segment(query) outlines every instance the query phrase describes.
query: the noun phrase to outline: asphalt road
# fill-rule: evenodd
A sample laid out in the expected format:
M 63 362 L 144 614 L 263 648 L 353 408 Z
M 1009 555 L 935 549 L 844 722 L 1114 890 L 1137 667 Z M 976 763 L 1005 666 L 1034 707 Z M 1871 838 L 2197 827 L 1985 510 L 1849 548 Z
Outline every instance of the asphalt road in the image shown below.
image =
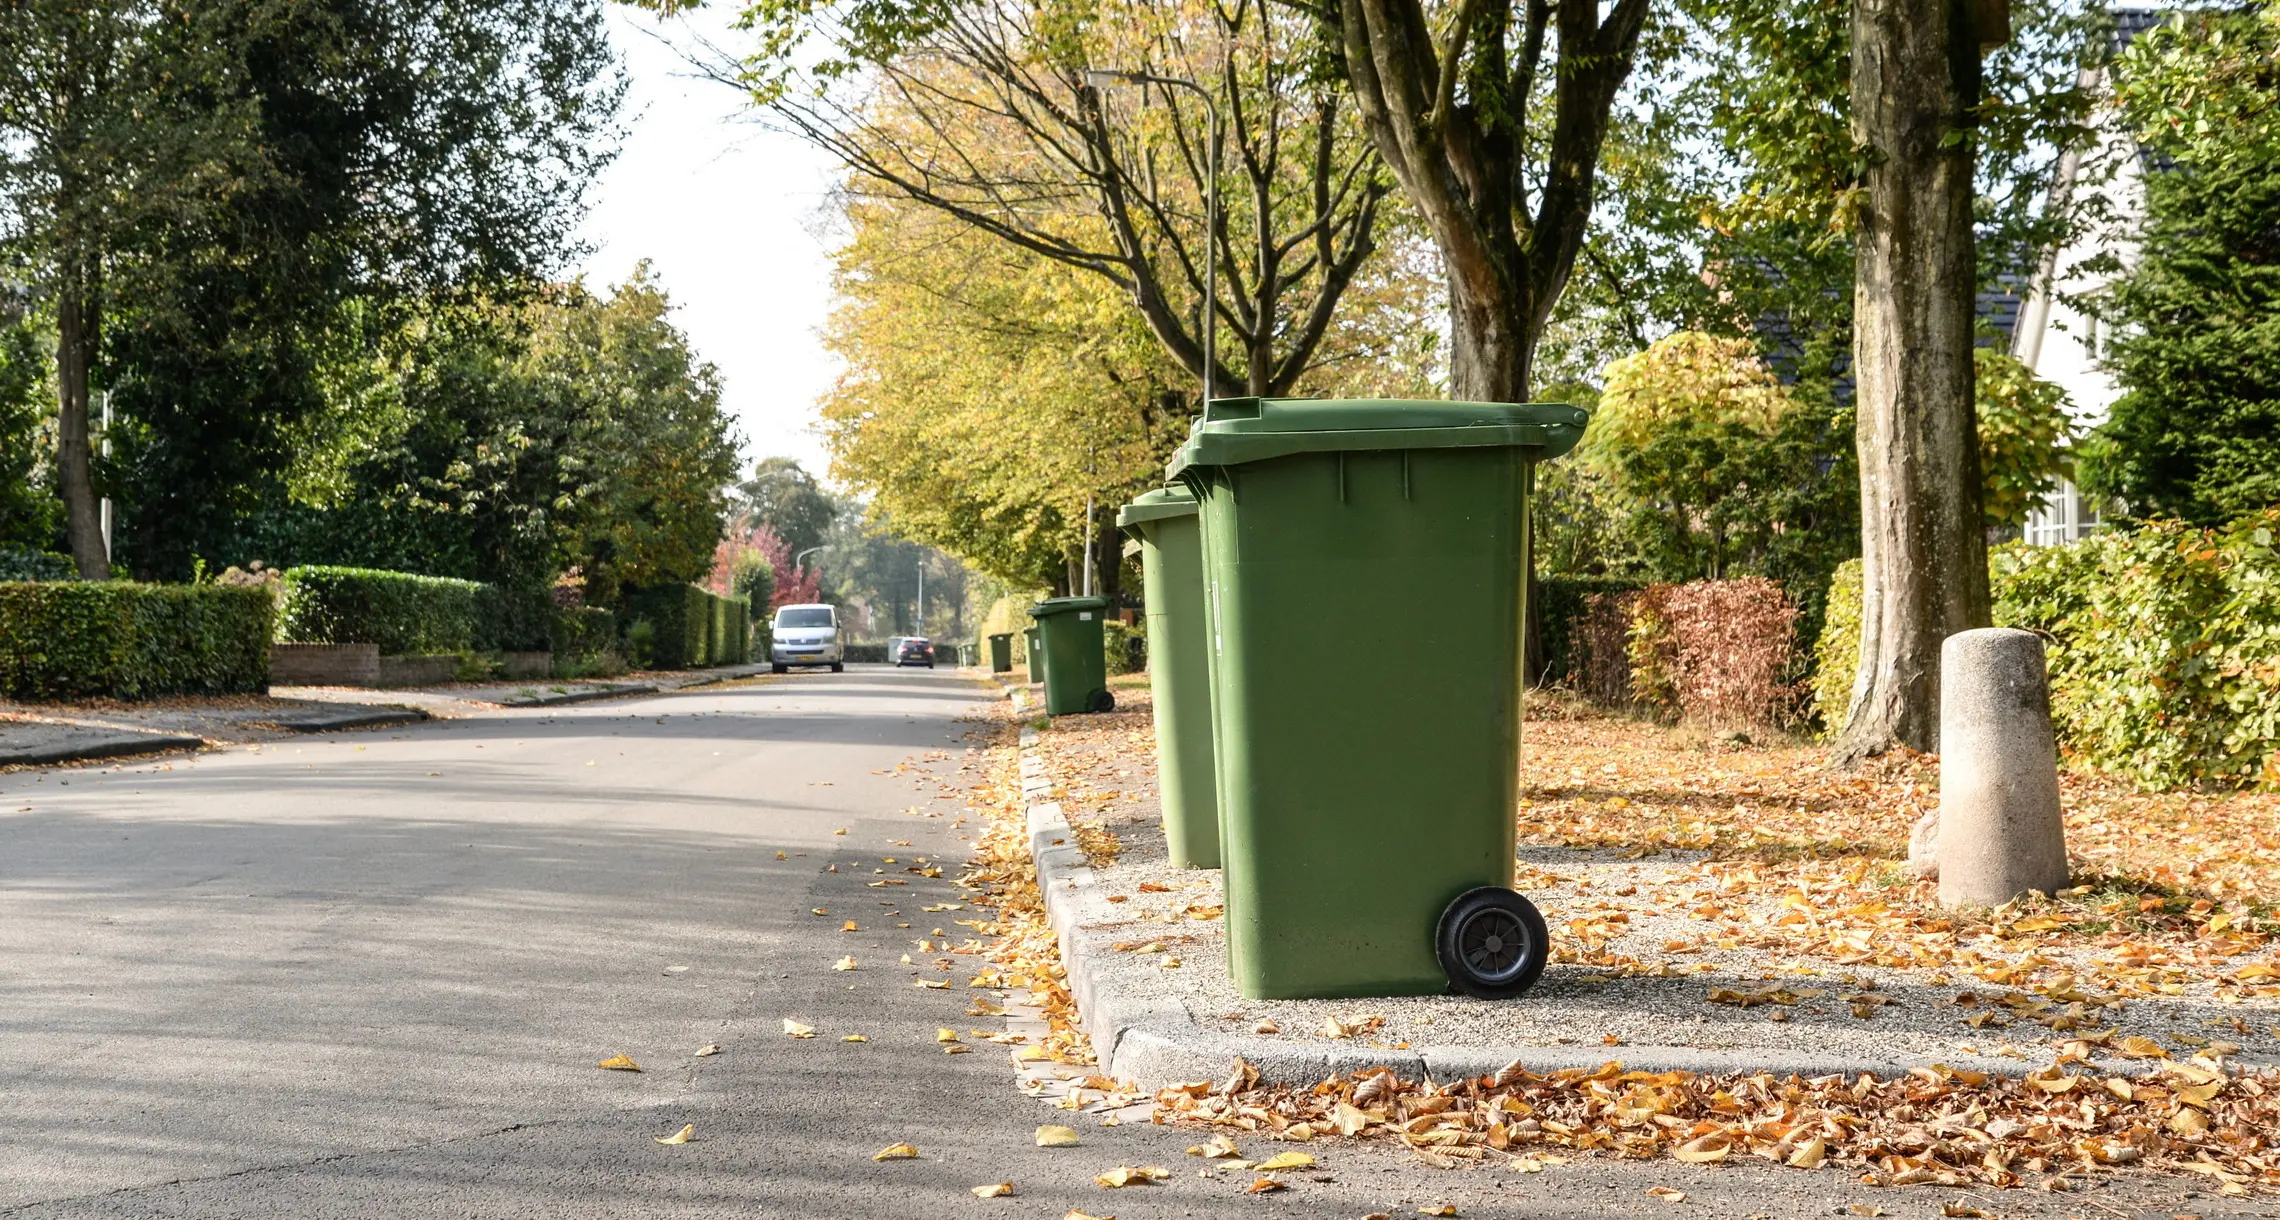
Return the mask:
M 1437 1172 L 1386 1146 L 1318 1146 L 1322 1167 L 1276 1194 L 1245 1195 L 1250 1175 L 1199 1176 L 1194 1130 L 1090 1126 L 1078 1149 L 1035 1149 L 1033 1127 L 1073 1117 L 1017 1094 L 1001 1051 L 945 1056 L 934 1031 L 987 1026 L 965 1013 L 970 958 L 946 976 L 912 943 L 961 916 L 919 909 L 959 898 L 948 882 L 901 872 L 922 856 L 955 877 L 971 825 L 925 773 L 953 776 L 984 687 L 949 673 L 861 668 L 550 711 L 512 712 L 152 762 L 0 775 L 0 1215 L 52 1217 L 959 1217 L 1354 1216 L 1454 1203 L 1462 1216 L 1849 1215 L 1935 1216 L 1963 1191 L 1874 1191 L 1835 1173 L 1582 1161 L 1523 1176 L 1503 1169 Z M 2200 1181 L 2139 1180 L 2092 1196 L 1978 1192 L 1971 1201 L 1997 1215 L 2272 1214 L 2259 1204 L 2190 1196 Z M 1176 1177 L 1160 1185 L 1103 1191 L 1091 1179 L 1114 1165 L 1165 1165 Z M 919 1145 L 919 1159 L 876 1163 L 871 1154 L 897 1141 Z M 984 1201 L 969 1188 L 1005 1179 L 1018 1194 Z M 596 1062 L 622 1052 L 644 1072 L 599 1071 Z M 654 1140 L 692 1122 L 695 1142 L 669 1148 Z M 1656 1185 L 1690 1193 L 1677 1208 L 1643 1193 Z M 810 1040 L 784 1036 L 787 1017 L 817 1029 Z

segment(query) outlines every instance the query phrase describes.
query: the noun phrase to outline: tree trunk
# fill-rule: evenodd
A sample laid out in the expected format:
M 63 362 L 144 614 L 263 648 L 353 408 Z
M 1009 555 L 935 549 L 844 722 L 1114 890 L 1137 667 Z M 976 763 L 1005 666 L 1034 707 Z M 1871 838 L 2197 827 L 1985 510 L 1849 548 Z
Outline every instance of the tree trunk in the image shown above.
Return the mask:
M 1451 394 L 1456 400 L 1487 402 L 1526 402 L 1532 361 L 1538 335 L 1526 323 L 1526 313 L 1501 275 L 1486 267 L 1461 276 L 1453 268 L 1449 277 L 1451 325 Z
M 67 509 L 67 538 L 82 579 L 109 579 L 110 565 L 92 480 L 90 420 L 90 371 L 99 323 L 82 267 L 68 267 L 57 292 L 58 466 L 59 491 Z
M 1855 372 L 1863 547 L 1862 636 L 1854 694 L 1835 758 L 1848 764 L 1898 745 L 1937 750 L 1940 646 L 1946 635 L 1990 623 L 1990 602 L 1975 415 L 1972 358 L 1976 270 L 1972 224 L 1973 154 L 1967 126 L 1979 89 L 1978 44 L 1960 0 L 1854 0 L 1851 87 L 1855 140 L 1870 151 L 1855 270 Z

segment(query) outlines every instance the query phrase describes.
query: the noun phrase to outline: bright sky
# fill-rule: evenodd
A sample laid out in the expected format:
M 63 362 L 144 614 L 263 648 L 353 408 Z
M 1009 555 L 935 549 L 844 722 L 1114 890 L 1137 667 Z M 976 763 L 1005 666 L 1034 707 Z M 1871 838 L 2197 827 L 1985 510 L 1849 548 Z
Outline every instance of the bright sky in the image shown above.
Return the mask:
M 679 32 L 679 26 L 611 4 L 611 33 L 631 78 L 623 117 L 629 130 L 619 156 L 595 185 L 581 237 L 595 248 L 581 266 L 596 288 L 625 279 L 639 260 L 650 259 L 699 355 L 720 367 L 727 409 L 742 428 L 745 458 L 791 455 L 820 477 L 826 468 L 820 440 L 813 430 L 816 402 L 837 375 L 838 363 L 820 346 L 818 331 L 830 307 L 829 264 L 821 205 L 832 180 L 831 163 L 806 145 L 746 120 L 741 95 L 724 85 L 691 77 L 687 65 L 646 31 Z M 736 34 L 719 31 L 724 9 L 698 10 L 696 26 L 723 47 L 737 48 Z

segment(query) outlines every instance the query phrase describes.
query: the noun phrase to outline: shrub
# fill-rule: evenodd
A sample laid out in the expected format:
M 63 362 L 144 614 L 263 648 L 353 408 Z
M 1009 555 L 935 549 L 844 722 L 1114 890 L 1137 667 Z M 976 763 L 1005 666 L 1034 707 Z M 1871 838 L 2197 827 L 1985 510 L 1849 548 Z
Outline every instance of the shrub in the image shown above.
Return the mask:
M 891 659 L 888 654 L 888 646 L 884 643 L 862 644 L 844 644 L 844 660 L 850 663 L 889 663 Z
M 1107 674 L 1114 675 L 1141 672 L 1145 670 L 1147 661 L 1147 641 L 1144 627 L 1112 620 L 1104 623 L 1104 646 Z
M 580 606 L 554 609 L 549 626 L 549 645 L 558 658 L 595 658 L 615 647 L 618 635 L 616 615 L 604 608 Z
M 352 567 L 304 566 L 286 570 L 280 638 L 291 642 L 376 644 L 383 655 L 423 655 L 475 650 L 486 631 L 486 608 L 496 608 L 487 587 L 479 582 Z
M 667 668 L 686 668 L 745 662 L 750 656 L 749 606 L 741 599 L 719 596 L 692 585 L 675 585 L 628 591 L 626 637 L 628 654 L 636 664 Z
M 2280 509 L 2269 509 L 2220 528 L 2196 528 L 2172 521 L 2098 534 L 2062 548 L 2003 547 L 1993 561 L 1997 623 L 2038 631 L 2047 637 L 2054 722 L 2067 753 L 2150 786 L 2202 783 L 2280 786 L 2280 549 Z
M 1587 594 L 1583 600 L 1583 612 L 1572 629 L 1569 640 L 1570 680 L 1575 690 L 1590 702 L 1609 707 L 1628 707 L 1633 701 L 1628 645 L 1634 603 L 1641 595 L 1636 589 Z
M 548 588 L 503 588 L 486 584 L 479 595 L 480 608 L 475 643 L 477 649 L 499 651 L 536 651 L 550 648 L 555 610 L 553 591 Z
M 1535 680 L 1541 685 L 1575 685 L 1588 664 L 1590 641 L 1584 633 L 1590 609 L 1589 600 L 1594 594 L 1630 592 L 1640 587 L 1639 582 L 1610 578 L 1582 577 L 1550 577 L 1538 579 L 1535 586 L 1536 604 L 1531 613 L 1537 625 L 1541 664 Z
M 1658 615 L 1670 642 L 1671 663 L 1665 679 L 1681 714 L 1693 722 L 1721 725 L 1780 727 L 1794 718 L 1796 692 L 1784 679 L 1792 658 L 1797 608 L 1776 583 L 1763 578 L 1751 577 L 1662 587 L 1655 598 L 1642 602 Z
M 144 698 L 179 693 L 214 694 L 256 692 L 266 689 L 274 603 L 263 589 L 206 585 L 155 585 L 126 582 L 0 583 L 0 691 L 11 697 L 33 699 L 84 697 Z
M 1781 727 L 1796 716 L 1796 692 L 1786 677 L 1794 659 L 1797 607 L 1775 581 L 1754 577 L 1591 593 L 1583 598 L 1584 611 L 1570 630 L 1571 684 L 1585 699 L 1604 706 L 1639 709 L 1709 724 Z
M 1862 564 L 1858 558 L 1843 563 L 1833 574 L 1827 592 L 1824 624 L 1814 647 L 1815 664 L 1811 682 L 1813 705 L 1825 735 L 1832 738 L 1844 730 L 1858 669 L 1862 606 Z
M 8 545 L 0 545 L 0 582 L 53 582 L 79 579 L 77 565 L 69 556 Z

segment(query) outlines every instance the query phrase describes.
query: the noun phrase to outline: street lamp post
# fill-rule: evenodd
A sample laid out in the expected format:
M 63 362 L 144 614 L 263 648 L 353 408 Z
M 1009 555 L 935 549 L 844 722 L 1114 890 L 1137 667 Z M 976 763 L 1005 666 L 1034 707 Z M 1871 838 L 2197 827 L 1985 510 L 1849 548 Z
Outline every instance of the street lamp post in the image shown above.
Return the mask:
M 1218 186 L 1219 168 L 1219 116 L 1214 98 L 1208 90 L 1193 80 L 1133 70 L 1087 69 L 1083 78 L 1096 89 L 1122 84 L 1155 84 L 1186 89 L 1196 94 L 1206 107 L 1208 124 L 1206 230 L 1204 248 L 1206 273 L 1205 296 L 1201 313 L 1204 350 L 1202 380 L 1202 402 L 1206 407 L 1213 396 L 1216 361 L 1216 231 L 1219 223 Z

